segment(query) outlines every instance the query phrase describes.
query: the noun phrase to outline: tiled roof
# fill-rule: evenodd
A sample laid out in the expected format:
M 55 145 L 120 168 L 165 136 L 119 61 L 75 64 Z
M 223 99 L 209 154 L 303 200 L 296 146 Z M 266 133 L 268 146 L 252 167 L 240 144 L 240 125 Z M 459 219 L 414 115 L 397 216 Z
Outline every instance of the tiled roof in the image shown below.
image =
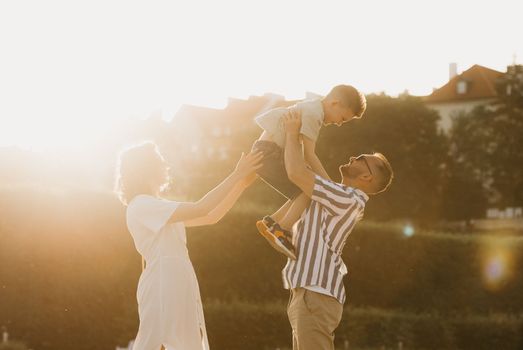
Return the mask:
M 451 79 L 449 82 L 440 88 L 433 91 L 433 93 L 428 96 L 424 97 L 425 101 L 429 103 L 450 102 L 454 102 L 472 100 L 478 100 L 496 98 L 498 95 L 495 88 L 496 80 L 501 77 L 503 73 L 489 68 L 478 65 L 473 65 L 472 67 Z M 458 93 L 457 87 L 460 81 L 465 81 L 467 85 L 465 93 Z

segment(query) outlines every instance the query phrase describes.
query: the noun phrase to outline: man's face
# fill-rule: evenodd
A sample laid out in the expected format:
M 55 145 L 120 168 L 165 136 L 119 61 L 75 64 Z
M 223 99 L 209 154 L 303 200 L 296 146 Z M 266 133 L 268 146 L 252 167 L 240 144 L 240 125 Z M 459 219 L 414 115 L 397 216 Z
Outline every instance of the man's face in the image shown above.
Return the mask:
M 375 167 L 380 160 L 379 158 L 371 154 L 362 154 L 356 157 L 350 157 L 349 162 L 345 164 L 340 166 L 340 172 L 342 176 L 342 181 L 346 178 L 350 180 L 354 180 L 361 175 L 375 175 Z
M 325 112 L 324 125 L 330 125 L 334 124 L 340 126 L 345 123 L 353 119 L 355 115 L 351 108 L 345 107 L 338 101 L 335 100 L 328 103 Z

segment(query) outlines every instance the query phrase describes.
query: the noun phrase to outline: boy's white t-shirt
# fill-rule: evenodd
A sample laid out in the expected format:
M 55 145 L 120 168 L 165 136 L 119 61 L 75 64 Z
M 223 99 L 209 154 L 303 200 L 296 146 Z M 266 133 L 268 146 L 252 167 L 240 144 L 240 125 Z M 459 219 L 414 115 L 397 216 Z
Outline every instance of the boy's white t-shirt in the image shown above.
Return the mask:
M 302 124 L 300 132 L 302 134 L 314 141 L 316 141 L 319 135 L 320 130 L 324 120 L 324 113 L 322 104 L 320 99 L 309 99 L 296 104 L 296 108 L 301 112 L 301 116 Z M 283 107 L 279 107 L 268 111 L 255 118 L 255 122 L 270 135 L 275 143 L 284 149 L 285 137 L 285 130 L 283 122 L 283 116 L 289 108 Z

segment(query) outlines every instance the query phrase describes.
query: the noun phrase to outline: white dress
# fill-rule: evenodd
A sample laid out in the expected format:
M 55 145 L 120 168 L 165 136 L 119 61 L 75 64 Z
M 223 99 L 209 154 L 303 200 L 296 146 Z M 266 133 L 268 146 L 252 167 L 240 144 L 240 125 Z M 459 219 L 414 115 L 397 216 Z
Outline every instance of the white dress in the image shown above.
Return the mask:
M 185 227 L 183 223 L 167 223 L 177 207 L 179 203 L 144 195 L 138 195 L 128 204 L 126 218 L 128 228 L 133 238 L 136 248 L 146 261 L 146 267 L 140 277 L 137 290 L 137 296 L 140 324 L 133 350 L 159 350 L 162 344 L 168 350 L 209 350 L 198 283 L 187 251 Z

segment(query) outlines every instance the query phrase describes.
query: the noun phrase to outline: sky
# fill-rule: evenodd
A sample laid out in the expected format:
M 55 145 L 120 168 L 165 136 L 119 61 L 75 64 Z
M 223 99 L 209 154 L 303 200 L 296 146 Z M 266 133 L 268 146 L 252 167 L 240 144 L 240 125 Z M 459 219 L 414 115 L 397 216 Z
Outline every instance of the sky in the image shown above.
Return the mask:
M 228 97 L 245 98 L 270 92 L 282 95 L 289 99 L 303 98 L 307 91 L 325 95 L 333 85 L 343 83 L 353 85 L 366 93 L 383 92 L 394 96 L 406 90 L 415 95 L 426 95 L 447 82 L 449 62 L 457 62 L 459 73 L 476 63 L 503 72 L 510 63 L 523 63 L 523 23 L 520 19 L 523 3 L 515 0 L 469 1 L 426 0 L 366 1 L 305 0 L 221 1 L 135 1 L 131 0 L 49 1 L 1 0 L 0 8 L 0 145 L 36 149 L 71 146 L 92 141 L 113 123 L 126 118 L 142 118 L 159 110 L 165 119 L 170 119 L 182 103 L 221 108 L 225 107 Z

